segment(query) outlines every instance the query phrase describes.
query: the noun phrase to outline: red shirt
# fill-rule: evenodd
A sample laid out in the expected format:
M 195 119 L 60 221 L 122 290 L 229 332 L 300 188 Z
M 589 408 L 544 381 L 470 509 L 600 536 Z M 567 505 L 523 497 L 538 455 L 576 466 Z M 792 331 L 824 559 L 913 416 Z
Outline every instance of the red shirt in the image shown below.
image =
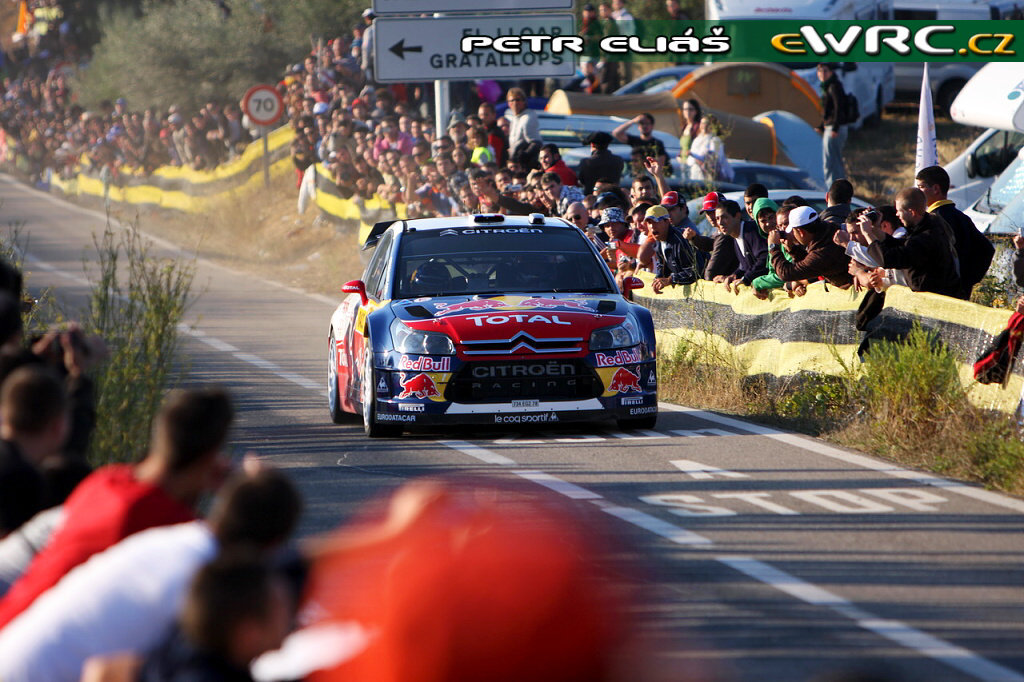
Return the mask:
M 34 559 L 20 579 L 15 582 L 0 603 L 0 629 L 5 626 L 30 605 L 40 595 L 54 585 L 69 571 L 93 555 L 115 544 L 129 535 L 148 528 L 191 521 L 196 517 L 192 509 L 154 485 L 137 481 L 132 465 L 110 465 L 97 470 L 79 484 L 65 502 L 65 521 L 54 533 L 50 541 Z
M 579 185 L 577 176 L 574 171 L 568 167 L 562 159 L 560 159 L 555 164 L 548 168 L 544 169 L 547 172 L 553 172 L 560 176 L 563 185 L 568 186 L 575 186 Z

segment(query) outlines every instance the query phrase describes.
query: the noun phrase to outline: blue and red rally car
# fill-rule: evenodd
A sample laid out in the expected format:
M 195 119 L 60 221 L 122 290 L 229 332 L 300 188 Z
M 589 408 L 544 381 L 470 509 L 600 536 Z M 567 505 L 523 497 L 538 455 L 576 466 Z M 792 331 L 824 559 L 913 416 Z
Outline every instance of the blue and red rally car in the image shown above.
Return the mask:
M 534 214 L 528 217 L 488 215 L 398 221 L 375 226 L 364 248 L 374 249 L 361 280 L 348 282 L 342 290 L 350 294 L 332 315 L 328 343 L 328 404 L 333 421 L 340 422 L 344 412 L 361 414 L 369 437 L 397 435 L 409 427 L 440 425 L 551 424 L 614 418 L 622 429 L 653 428 L 658 417 L 654 327 L 648 310 L 623 298 L 596 247 L 583 232 L 563 220 Z M 627 280 L 629 287 L 643 286 L 639 280 Z

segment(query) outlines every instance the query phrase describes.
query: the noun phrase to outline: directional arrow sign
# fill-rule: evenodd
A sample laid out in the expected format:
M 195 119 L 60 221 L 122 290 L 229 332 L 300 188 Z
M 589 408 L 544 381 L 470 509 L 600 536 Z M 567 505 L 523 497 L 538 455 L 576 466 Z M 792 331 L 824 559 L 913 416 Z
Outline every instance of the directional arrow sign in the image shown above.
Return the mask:
M 377 79 L 384 82 L 396 81 L 401 82 L 439 80 L 499 79 L 565 77 L 575 75 L 575 55 L 569 51 L 559 54 L 552 53 L 549 43 L 544 43 L 536 53 L 525 40 L 519 54 L 500 53 L 490 48 L 478 48 L 469 53 L 462 53 L 462 37 L 475 35 L 496 37 L 526 35 L 575 36 L 574 19 L 572 14 L 521 15 L 463 15 L 455 17 L 378 18 L 375 22 L 375 54 Z

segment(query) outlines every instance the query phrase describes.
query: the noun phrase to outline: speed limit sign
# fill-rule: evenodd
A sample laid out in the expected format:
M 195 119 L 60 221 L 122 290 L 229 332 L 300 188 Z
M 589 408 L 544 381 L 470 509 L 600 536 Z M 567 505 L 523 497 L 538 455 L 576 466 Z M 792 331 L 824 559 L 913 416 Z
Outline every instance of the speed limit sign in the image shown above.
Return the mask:
M 256 85 L 249 89 L 245 94 L 241 102 L 243 111 L 253 123 L 262 126 L 270 126 L 276 123 L 282 116 L 284 109 L 284 102 L 275 87 L 268 85 Z

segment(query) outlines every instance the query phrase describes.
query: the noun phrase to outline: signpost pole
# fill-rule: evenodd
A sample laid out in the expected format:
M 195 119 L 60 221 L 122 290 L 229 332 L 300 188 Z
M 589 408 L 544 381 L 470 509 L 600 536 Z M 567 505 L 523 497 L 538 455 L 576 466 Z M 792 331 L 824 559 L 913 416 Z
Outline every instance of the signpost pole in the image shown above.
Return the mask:
M 447 133 L 447 123 L 449 115 L 450 105 L 450 87 L 449 80 L 439 79 L 434 81 L 435 107 L 435 139 L 440 139 L 441 136 Z M 445 15 L 441 13 L 434 13 L 433 18 L 439 18 Z
M 270 185 L 269 160 L 269 145 L 268 140 L 269 130 L 265 128 L 262 132 L 263 162 L 263 175 L 265 188 L 269 189 Z

